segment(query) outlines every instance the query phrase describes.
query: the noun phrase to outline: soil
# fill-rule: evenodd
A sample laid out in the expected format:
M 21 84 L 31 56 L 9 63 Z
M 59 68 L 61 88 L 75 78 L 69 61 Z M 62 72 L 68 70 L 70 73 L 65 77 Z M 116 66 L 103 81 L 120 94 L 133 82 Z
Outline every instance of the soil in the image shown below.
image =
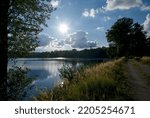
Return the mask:
M 128 79 L 129 85 L 131 88 L 132 92 L 133 100 L 140 101 L 149 101 L 150 99 L 150 85 L 147 80 L 148 79 L 150 79 L 150 67 L 146 65 L 142 64 L 139 62 L 137 62 L 137 66 L 139 67 L 134 66 L 131 62 L 131 61 L 130 59 L 127 63 L 127 66 L 126 64 L 128 71 Z M 147 79 L 145 79 L 145 74 L 147 77 Z

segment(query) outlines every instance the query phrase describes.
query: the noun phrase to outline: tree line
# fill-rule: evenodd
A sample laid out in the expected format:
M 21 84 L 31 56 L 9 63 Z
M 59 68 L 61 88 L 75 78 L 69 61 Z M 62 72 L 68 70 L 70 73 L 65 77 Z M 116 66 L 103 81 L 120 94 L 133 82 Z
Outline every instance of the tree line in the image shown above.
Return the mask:
M 81 51 L 79 51 L 75 49 L 71 50 L 54 51 L 48 52 L 35 52 L 31 53 L 27 56 L 24 57 L 29 58 L 54 58 L 58 57 L 73 58 L 108 58 L 108 56 L 107 52 L 108 48 L 104 47 L 101 48 L 89 49 L 79 50 Z

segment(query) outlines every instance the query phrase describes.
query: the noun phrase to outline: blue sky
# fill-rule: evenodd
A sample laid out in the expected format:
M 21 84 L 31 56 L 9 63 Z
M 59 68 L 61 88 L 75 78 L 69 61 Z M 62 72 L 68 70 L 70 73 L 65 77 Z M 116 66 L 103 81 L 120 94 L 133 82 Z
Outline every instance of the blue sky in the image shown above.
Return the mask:
M 58 8 L 53 12 L 52 12 L 50 20 L 47 21 L 48 27 L 44 27 L 44 30 L 40 33 L 39 38 L 39 42 L 40 40 L 39 47 L 35 50 L 38 51 L 45 51 L 60 50 L 81 49 L 89 48 L 93 47 L 93 48 L 97 47 L 108 46 L 107 40 L 105 36 L 106 31 L 121 17 L 128 17 L 133 19 L 134 21 L 139 23 L 144 26 L 144 30 L 148 32 L 150 32 L 150 1 L 148 0 L 52 0 L 51 2 L 52 6 Z

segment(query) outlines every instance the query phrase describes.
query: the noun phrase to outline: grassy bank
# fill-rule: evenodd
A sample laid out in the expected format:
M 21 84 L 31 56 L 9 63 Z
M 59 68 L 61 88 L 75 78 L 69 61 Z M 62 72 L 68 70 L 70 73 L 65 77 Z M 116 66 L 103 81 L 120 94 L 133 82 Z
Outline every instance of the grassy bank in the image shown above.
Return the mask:
M 73 74 L 74 76 L 69 82 L 69 78 L 66 78 L 65 82 L 64 82 L 63 86 L 61 85 L 54 88 L 53 90 L 49 91 L 44 91 L 38 96 L 33 99 L 36 100 L 94 100 L 130 100 L 129 94 L 128 91 L 128 87 L 124 71 L 124 66 L 125 58 L 123 58 L 109 62 L 98 64 L 94 66 L 77 71 Z
M 141 62 L 144 64 L 146 64 L 150 66 L 150 57 L 145 57 L 147 56 L 141 58 Z

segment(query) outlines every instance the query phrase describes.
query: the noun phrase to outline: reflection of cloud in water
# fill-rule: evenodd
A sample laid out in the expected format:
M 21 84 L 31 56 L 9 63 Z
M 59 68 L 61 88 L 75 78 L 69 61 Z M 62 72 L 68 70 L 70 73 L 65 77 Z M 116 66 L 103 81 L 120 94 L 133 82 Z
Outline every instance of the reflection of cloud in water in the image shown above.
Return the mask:
M 38 95 L 39 91 L 47 89 L 51 89 L 57 84 L 61 81 L 59 75 L 59 71 L 57 70 L 63 66 L 63 62 L 53 61 L 29 61 L 25 63 L 25 66 L 28 68 L 30 68 L 30 70 L 28 74 L 28 76 L 35 78 L 35 79 L 26 90 L 26 96 L 25 100 L 27 100 L 31 98 L 33 96 L 34 96 Z
M 49 89 L 51 89 L 59 79 L 59 74 L 54 74 L 54 75 L 50 72 L 48 70 L 42 69 L 44 70 L 39 69 L 37 70 L 31 70 L 28 74 L 28 76 L 37 78 L 27 87 L 26 92 L 27 94 L 25 99 L 27 99 L 34 95 L 34 96 L 38 94 L 40 90 Z M 57 73 L 56 71 L 55 73 Z

